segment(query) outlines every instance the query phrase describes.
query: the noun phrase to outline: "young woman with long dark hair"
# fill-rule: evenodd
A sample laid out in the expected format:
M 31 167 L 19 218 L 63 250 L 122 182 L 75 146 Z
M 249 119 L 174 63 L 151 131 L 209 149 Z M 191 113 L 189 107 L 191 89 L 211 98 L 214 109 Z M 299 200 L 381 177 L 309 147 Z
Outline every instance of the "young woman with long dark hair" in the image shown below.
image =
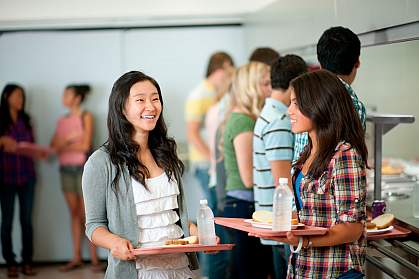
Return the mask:
M 323 70 L 302 75 L 291 82 L 291 104 L 289 111 L 293 133 L 309 132 L 309 143 L 294 166 L 293 183 L 297 208 L 300 222 L 306 225 L 328 228 L 328 232 L 325 236 L 298 237 L 289 232 L 286 238 L 272 238 L 279 241 L 302 247 L 300 251 L 292 255 L 288 271 L 288 278 L 363 278 L 366 249 L 366 232 L 365 228 L 366 214 L 366 182 L 367 152 L 362 125 L 351 100 L 340 80 L 333 73 Z
M 14 213 L 15 198 L 18 197 L 20 214 L 20 219 L 22 234 L 22 272 L 26 275 L 35 275 L 32 265 L 33 245 L 32 213 L 34 197 L 34 190 L 36 179 L 33 158 L 17 154 L 16 149 L 19 142 L 34 142 L 34 135 L 29 115 L 25 111 L 25 96 L 24 89 L 20 86 L 16 84 L 7 84 L 4 88 L 1 96 L 0 109 L 0 201 L 2 214 L 1 225 L 1 241 L 2 253 L 7 265 L 9 277 L 18 277 L 18 270 L 12 243 L 12 229 Z
M 108 141 L 90 157 L 85 166 L 83 177 L 83 191 L 86 209 L 86 234 L 93 243 L 110 251 L 105 278 L 193 278 L 192 269 L 196 269 L 196 254 L 172 254 L 134 257 L 132 250 L 136 247 L 163 245 L 167 239 L 176 239 L 188 234 L 188 223 L 183 198 L 182 183 L 183 164 L 177 156 L 175 141 L 167 135 L 167 130 L 163 115 L 163 101 L 160 87 L 154 79 L 139 71 L 132 71 L 121 76 L 114 84 L 109 100 L 108 121 Z

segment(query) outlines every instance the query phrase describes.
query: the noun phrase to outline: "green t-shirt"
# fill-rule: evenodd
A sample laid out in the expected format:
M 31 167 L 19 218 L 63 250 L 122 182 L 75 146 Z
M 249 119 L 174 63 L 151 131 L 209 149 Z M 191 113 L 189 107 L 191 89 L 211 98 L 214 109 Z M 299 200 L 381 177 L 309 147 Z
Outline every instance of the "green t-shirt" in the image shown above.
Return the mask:
M 241 179 L 237 162 L 236 154 L 234 148 L 233 142 L 236 136 L 244 132 L 253 132 L 255 122 L 252 118 L 245 114 L 241 113 L 233 112 L 227 122 L 225 127 L 224 134 L 224 162 L 227 180 L 226 185 L 226 191 L 237 190 L 247 190 L 252 191 L 252 189 L 246 188 Z M 252 148 L 251 146 L 248 148 Z

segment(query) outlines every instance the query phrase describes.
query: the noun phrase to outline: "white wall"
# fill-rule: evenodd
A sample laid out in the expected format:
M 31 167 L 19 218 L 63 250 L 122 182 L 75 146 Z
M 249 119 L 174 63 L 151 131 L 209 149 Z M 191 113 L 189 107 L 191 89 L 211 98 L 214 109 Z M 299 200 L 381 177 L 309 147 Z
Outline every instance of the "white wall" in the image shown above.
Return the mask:
M 184 101 L 188 93 L 200 80 L 204 75 L 207 59 L 212 52 L 222 50 L 228 51 L 239 64 L 248 56 L 243 54 L 243 36 L 241 27 L 209 27 L 205 28 L 161 29 L 144 29 L 128 31 L 103 31 L 8 33 L 0 36 L 0 85 L 1 89 L 8 82 L 17 82 L 25 87 L 27 95 L 27 108 L 33 119 L 38 143 L 48 144 L 53 133 L 56 121 L 66 111 L 61 104 L 61 98 L 64 87 L 71 82 L 88 82 L 94 88 L 85 105 L 95 116 L 95 133 L 94 142 L 97 147 L 106 140 L 106 125 L 107 103 L 113 82 L 124 72 L 130 70 L 142 70 L 156 78 L 162 87 L 165 104 L 165 115 L 169 128 L 169 133 L 180 142 L 184 142 L 186 137 L 183 116 Z M 69 216 L 59 183 L 58 166 L 55 159 L 37 163 L 38 175 L 34 214 L 35 261 L 61 261 L 71 259 L 71 242 Z M 185 178 L 191 215 L 195 215 L 195 210 L 200 194 L 192 177 L 188 175 Z M 16 210 L 13 236 L 15 252 L 20 252 L 20 230 Z
M 419 76 L 419 40 L 415 41 L 363 48 L 361 55 L 361 66 L 353 86 L 359 97 L 368 107 L 376 107 L 377 111 L 382 113 L 401 114 L 410 114 L 416 117 L 414 124 L 400 124 L 387 133 L 383 138 L 383 156 L 408 159 L 412 159 L 419 158 L 419 146 L 418 142 L 419 128 L 419 100 L 418 102 L 419 88 L 418 78 Z

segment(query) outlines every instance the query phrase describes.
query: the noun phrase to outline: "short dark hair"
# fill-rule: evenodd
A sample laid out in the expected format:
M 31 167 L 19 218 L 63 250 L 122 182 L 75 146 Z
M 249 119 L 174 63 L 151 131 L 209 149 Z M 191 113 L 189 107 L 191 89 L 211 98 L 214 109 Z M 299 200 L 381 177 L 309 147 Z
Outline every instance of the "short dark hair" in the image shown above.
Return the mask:
M 280 57 L 279 53 L 273 49 L 268 47 L 261 47 L 255 49 L 250 56 L 249 59 L 250 62 L 261 62 L 266 64 L 270 66 Z
M 225 62 L 227 62 L 234 66 L 234 64 L 233 60 L 231 56 L 225 52 L 220 52 L 213 53 L 211 56 L 209 60 L 207 68 L 206 75 L 207 78 L 218 69 L 223 69 Z
M 330 71 L 336 74 L 349 75 L 357 62 L 359 60 L 361 44 L 359 39 L 356 34 L 349 29 L 341 26 L 333 27 L 325 31 L 320 38 L 317 45 L 317 57 L 322 68 Z
M 272 89 L 287 90 L 292 79 L 293 79 L 306 72 L 307 72 L 307 66 L 304 60 L 300 56 L 294 55 L 288 55 L 281 57 L 271 65 L 271 81 Z
M 74 95 L 77 97 L 80 97 L 80 103 L 82 103 L 85 99 L 88 94 L 89 94 L 91 89 L 89 85 L 87 84 L 71 84 L 67 86 L 66 89 L 70 89 L 74 91 Z

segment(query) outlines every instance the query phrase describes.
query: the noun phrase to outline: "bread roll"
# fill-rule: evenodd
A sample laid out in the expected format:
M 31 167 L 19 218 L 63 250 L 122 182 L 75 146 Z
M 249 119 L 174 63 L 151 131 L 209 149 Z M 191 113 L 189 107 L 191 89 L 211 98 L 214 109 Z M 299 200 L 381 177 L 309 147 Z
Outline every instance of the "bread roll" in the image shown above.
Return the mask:
M 386 228 L 390 226 L 394 220 L 394 215 L 389 213 L 385 213 L 387 214 L 383 214 L 373 219 L 371 222 L 375 224 L 377 228 L 378 229 L 382 229 Z
M 184 238 L 184 240 L 188 241 L 189 244 L 198 244 L 199 242 L 198 236 L 191 236 Z
M 263 210 L 257 210 L 259 211 L 255 211 L 252 215 L 252 219 L 257 222 L 268 223 L 272 223 L 272 213 L 271 211 Z

